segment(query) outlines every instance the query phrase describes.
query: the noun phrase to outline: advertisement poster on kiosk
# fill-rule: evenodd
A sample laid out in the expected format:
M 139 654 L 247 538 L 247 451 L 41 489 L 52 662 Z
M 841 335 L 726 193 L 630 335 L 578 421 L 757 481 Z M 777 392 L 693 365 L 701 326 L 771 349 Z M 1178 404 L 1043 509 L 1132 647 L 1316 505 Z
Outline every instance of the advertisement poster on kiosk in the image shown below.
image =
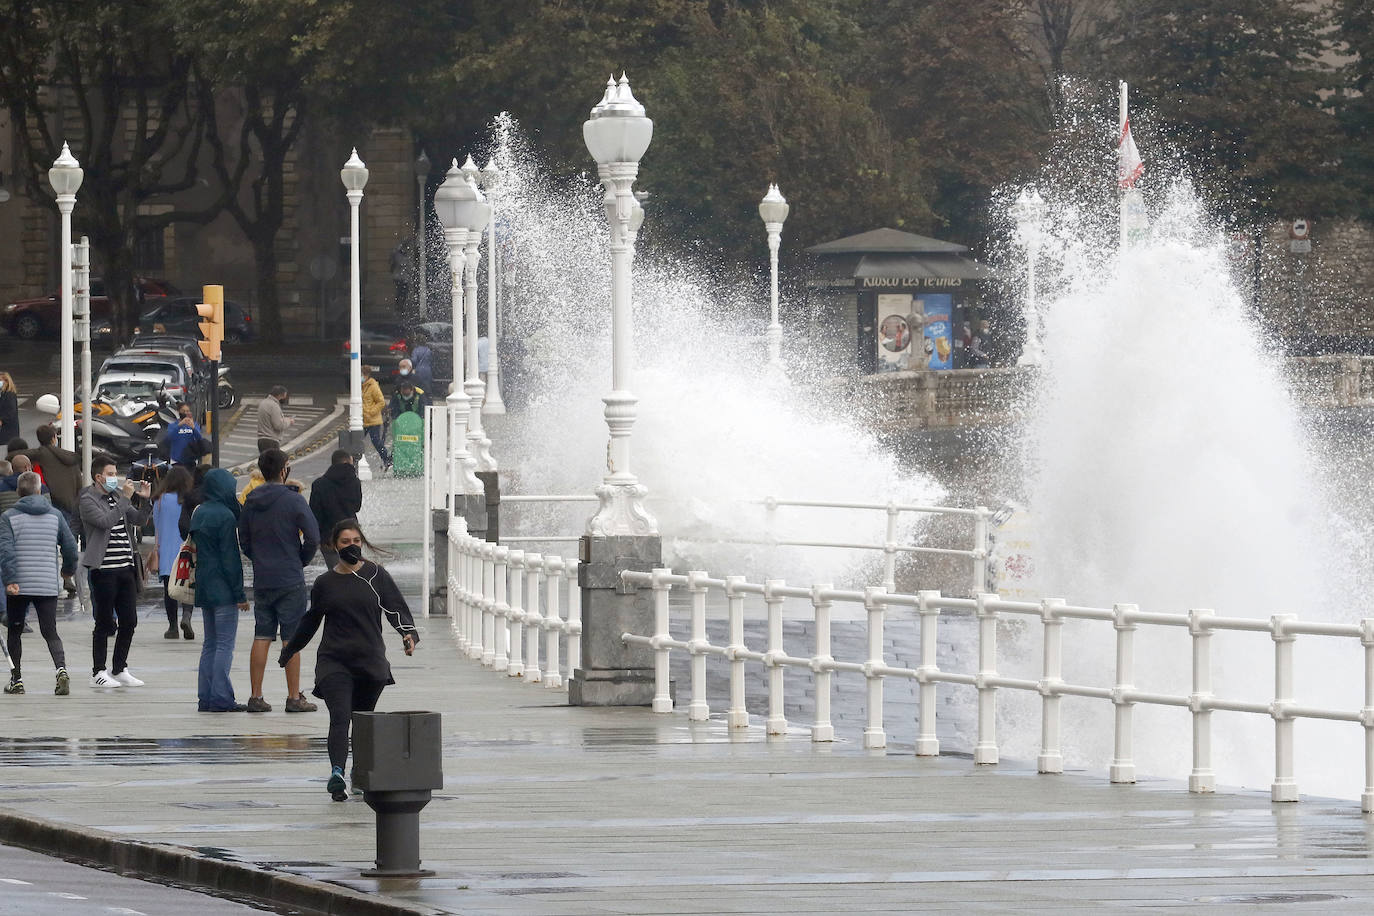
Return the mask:
M 877 299 L 877 328 L 876 343 L 878 372 L 909 370 L 919 365 L 913 355 L 916 350 L 914 339 L 918 334 L 921 319 L 919 313 L 913 315 L 912 296 L 908 294 L 878 294 Z
M 928 294 L 920 297 L 916 303 L 915 314 L 923 316 L 923 349 L 926 360 L 923 367 L 935 370 L 948 370 L 953 368 L 953 339 L 952 318 L 953 302 L 951 294 Z

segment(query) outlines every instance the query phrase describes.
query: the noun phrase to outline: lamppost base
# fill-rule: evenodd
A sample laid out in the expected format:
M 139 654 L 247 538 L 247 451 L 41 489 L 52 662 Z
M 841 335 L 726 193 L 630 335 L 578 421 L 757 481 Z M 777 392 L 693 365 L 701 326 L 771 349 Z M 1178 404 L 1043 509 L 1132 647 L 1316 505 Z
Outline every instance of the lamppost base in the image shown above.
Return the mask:
M 643 501 L 647 493 L 647 488 L 637 483 L 625 484 L 604 483 L 595 490 L 601 506 L 588 524 L 588 536 L 609 538 L 620 537 L 658 537 L 658 528 L 656 520 L 644 506 Z

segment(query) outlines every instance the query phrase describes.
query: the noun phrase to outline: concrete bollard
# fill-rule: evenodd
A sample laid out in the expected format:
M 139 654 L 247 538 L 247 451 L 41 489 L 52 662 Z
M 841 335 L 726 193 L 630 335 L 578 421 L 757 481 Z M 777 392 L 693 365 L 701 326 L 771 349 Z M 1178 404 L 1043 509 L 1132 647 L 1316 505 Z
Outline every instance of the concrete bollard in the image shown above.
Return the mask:
M 401 711 L 397 712 L 355 712 L 352 719 L 352 742 L 354 757 L 354 784 L 363 791 L 365 801 L 376 813 L 376 868 L 361 871 L 363 877 L 432 877 L 434 871 L 420 869 L 419 834 L 419 812 L 430 802 L 432 790 L 443 787 L 441 714 L 427 711 Z

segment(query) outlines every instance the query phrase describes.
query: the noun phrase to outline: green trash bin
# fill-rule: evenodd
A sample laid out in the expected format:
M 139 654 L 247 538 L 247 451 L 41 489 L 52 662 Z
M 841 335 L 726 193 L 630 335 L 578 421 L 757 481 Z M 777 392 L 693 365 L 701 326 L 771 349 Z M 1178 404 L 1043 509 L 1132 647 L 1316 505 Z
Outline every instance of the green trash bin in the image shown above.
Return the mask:
M 396 477 L 415 477 L 422 476 L 424 472 L 424 420 L 419 414 L 412 412 L 405 412 L 396 417 L 391 424 L 393 445 L 393 472 Z

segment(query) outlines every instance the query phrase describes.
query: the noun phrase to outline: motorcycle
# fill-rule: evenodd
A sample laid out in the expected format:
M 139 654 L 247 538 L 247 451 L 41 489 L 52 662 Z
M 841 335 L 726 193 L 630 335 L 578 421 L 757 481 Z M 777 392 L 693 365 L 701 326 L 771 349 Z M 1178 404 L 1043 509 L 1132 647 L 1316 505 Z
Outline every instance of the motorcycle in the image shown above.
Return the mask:
M 238 397 L 229 377 L 230 367 L 221 365 L 218 370 L 218 374 L 216 394 L 219 410 L 225 410 L 232 409 L 238 402 Z
M 89 431 L 92 438 L 92 447 L 123 462 L 146 461 L 158 452 L 158 441 L 165 429 L 177 421 L 175 401 L 161 392 L 156 402 L 149 402 L 120 395 L 92 400 L 92 417 L 79 416 L 74 419 L 78 440 Z M 56 395 L 44 394 L 35 401 L 35 408 L 60 419 L 60 401 Z

